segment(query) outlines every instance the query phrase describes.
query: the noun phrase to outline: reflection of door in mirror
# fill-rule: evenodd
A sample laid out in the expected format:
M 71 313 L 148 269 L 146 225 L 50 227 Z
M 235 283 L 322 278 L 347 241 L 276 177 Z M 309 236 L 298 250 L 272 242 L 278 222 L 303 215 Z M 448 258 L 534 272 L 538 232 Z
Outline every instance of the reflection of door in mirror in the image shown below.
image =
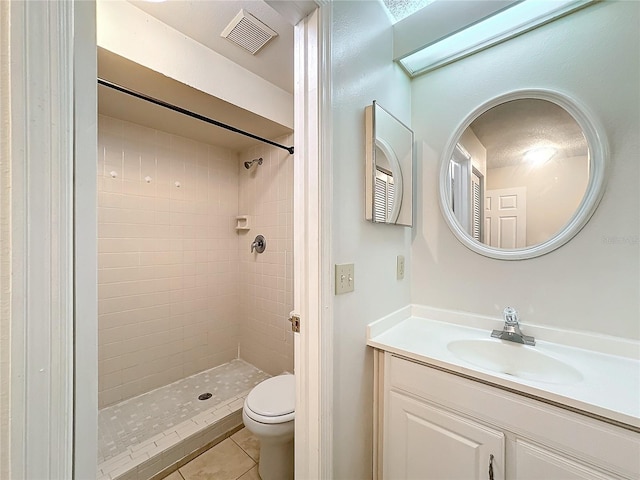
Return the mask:
M 466 231 L 470 231 L 471 222 L 469 209 L 470 201 L 471 157 L 461 145 L 457 145 L 454 151 L 450 164 L 450 195 L 451 207 L 457 220 Z
M 578 207 L 585 193 L 589 177 L 589 155 L 587 143 L 581 128 L 568 112 L 552 102 L 536 99 L 509 101 L 488 110 L 473 121 L 460 137 L 451 160 L 451 175 L 457 175 L 450 197 L 456 218 L 465 231 L 474 239 L 490 246 L 505 249 L 515 249 L 542 243 L 561 230 Z M 479 222 L 482 226 L 478 232 L 476 215 L 478 205 L 474 203 L 475 189 L 487 192 L 483 197 L 486 204 Z M 520 187 L 522 198 L 507 194 L 503 196 L 490 196 L 489 191 L 507 191 Z M 494 210 L 502 204 L 501 210 Z
M 482 164 L 475 159 L 461 144 L 457 144 L 450 162 L 450 204 L 456 218 L 465 231 L 469 232 L 475 240 L 482 242 L 484 235 L 482 208 L 484 187 L 484 176 L 482 172 Z
M 484 223 L 485 223 L 485 234 L 484 243 L 493 247 L 508 249 L 526 247 L 526 201 L 527 195 L 525 187 L 514 187 L 504 189 L 490 190 L 486 191 Z

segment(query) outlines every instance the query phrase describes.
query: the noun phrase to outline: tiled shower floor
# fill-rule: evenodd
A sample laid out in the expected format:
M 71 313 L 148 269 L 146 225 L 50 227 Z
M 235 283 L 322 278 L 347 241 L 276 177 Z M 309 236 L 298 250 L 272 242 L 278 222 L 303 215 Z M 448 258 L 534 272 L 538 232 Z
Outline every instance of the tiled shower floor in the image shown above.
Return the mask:
M 159 451 L 163 445 L 170 446 L 175 444 L 176 437 L 185 439 L 196 433 L 199 426 L 203 427 L 242 408 L 243 399 L 253 387 L 270 376 L 251 365 L 238 359 L 139 396 L 105 408 L 99 411 L 98 420 L 98 463 L 104 478 L 118 478 L 118 471 L 126 471 L 126 466 L 135 460 L 147 460 Z M 202 393 L 212 393 L 211 398 L 203 401 L 197 399 Z

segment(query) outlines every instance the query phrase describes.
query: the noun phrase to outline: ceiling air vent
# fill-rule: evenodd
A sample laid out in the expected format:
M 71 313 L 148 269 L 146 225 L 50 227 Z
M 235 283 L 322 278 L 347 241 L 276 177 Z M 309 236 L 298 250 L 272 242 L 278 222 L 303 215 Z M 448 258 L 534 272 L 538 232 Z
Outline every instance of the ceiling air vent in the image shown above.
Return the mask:
M 262 47 L 278 34 L 256 18 L 243 10 L 239 12 L 221 34 L 222 37 L 226 38 L 246 50 L 255 55 Z

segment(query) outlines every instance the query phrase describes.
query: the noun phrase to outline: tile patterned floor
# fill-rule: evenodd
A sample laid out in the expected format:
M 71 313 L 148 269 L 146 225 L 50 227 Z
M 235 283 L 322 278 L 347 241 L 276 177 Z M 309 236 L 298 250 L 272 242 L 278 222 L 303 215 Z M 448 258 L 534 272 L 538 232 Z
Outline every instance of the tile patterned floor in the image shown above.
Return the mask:
M 240 396 L 270 376 L 242 360 L 234 360 L 226 364 L 192 376 L 156 390 L 103 409 L 99 413 L 99 440 L 98 463 L 103 463 L 126 452 L 130 449 L 162 434 L 173 427 L 182 424 L 187 420 L 207 411 L 219 404 L 223 404 L 230 399 Z M 211 399 L 199 401 L 197 396 L 207 392 L 212 393 Z
M 258 473 L 259 447 L 258 440 L 244 427 L 229 438 L 208 450 L 165 478 L 164 480 L 261 480 Z

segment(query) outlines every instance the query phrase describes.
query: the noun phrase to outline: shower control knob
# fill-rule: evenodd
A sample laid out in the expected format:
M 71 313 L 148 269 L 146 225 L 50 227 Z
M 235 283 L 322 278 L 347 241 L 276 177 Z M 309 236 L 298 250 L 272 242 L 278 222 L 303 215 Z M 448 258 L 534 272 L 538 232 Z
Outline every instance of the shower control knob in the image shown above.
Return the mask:
M 263 253 L 265 251 L 266 247 L 266 239 L 261 235 L 257 235 L 254 241 L 251 245 L 251 251 L 253 254 L 254 250 L 259 254 Z

